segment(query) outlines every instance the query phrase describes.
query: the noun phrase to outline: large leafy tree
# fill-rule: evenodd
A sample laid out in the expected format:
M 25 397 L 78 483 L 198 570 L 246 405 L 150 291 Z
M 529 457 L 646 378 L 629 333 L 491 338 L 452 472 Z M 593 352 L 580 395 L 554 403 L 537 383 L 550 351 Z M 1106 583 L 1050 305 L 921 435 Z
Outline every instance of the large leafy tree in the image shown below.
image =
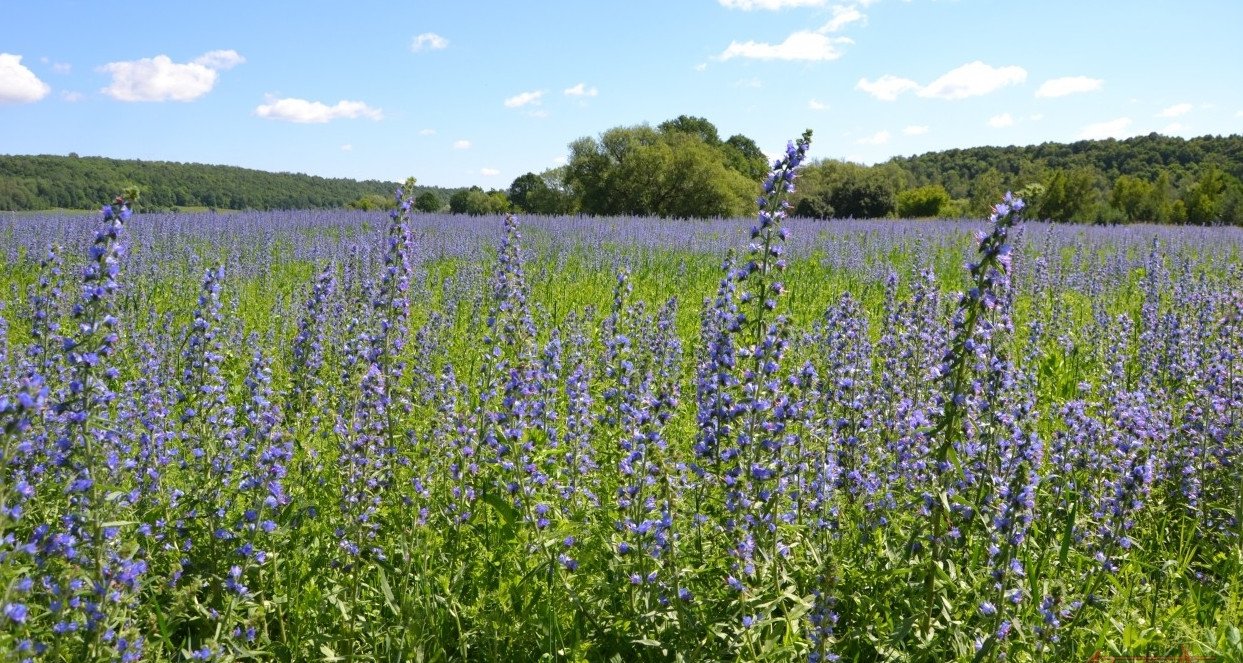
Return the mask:
M 704 119 L 682 116 L 653 128 L 646 125 L 612 128 L 595 138 L 582 138 L 571 144 L 564 182 L 577 196 L 584 213 L 609 215 L 653 215 L 671 217 L 707 217 L 744 215 L 752 209 L 757 191 L 754 177 L 731 167 L 731 148 L 741 165 L 748 161 L 742 150 L 752 141 L 738 136 L 733 147 L 721 142 L 715 127 Z
M 951 200 L 949 195 L 945 188 L 938 184 L 931 184 L 899 192 L 896 198 L 898 216 L 904 218 L 928 218 L 941 216 L 949 208 Z
M 831 160 L 826 160 L 804 168 L 801 178 L 798 194 L 794 202 L 796 215 L 814 218 L 880 218 L 892 215 L 896 208 L 896 193 L 901 187 L 901 172 L 895 169 L 869 168 L 860 164 Z

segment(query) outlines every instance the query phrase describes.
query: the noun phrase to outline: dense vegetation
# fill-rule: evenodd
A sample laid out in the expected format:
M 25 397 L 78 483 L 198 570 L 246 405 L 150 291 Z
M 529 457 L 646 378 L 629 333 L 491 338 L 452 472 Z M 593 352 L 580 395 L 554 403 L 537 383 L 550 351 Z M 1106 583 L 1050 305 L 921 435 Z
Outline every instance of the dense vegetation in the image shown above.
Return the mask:
M 368 180 L 333 179 L 292 173 L 274 173 L 228 166 L 70 156 L 0 156 L 0 210 L 93 209 L 119 192 L 137 188 L 141 210 L 151 211 L 181 208 L 266 209 L 299 209 L 340 208 L 352 204 L 368 207 L 386 207 L 396 183 Z M 421 186 L 419 190 L 447 199 L 450 192 Z
M 1172 138 L 1152 135 L 1123 140 L 1083 141 L 1070 144 L 1049 143 L 1028 147 L 985 147 L 937 152 L 906 158 L 899 157 L 871 167 L 828 159 L 808 166 L 795 201 L 797 215 L 814 218 L 979 217 L 1007 190 L 1022 191 L 1031 203 L 1030 216 L 1048 220 L 1108 223 L 1133 222 L 1243 225 L 1243 136 Z M 579 211 L 592 214 L 634 214 L 679 217 L 735 216 L 748 200 L 748 179 L 764 168 L 763 157 L 750 139 L 740 135 L 721 141 L 714 126 L 705 119 L 683 116 L 655 127 L 618 127 L 604 132 L 598 139 L 584 138 L 571 143 L 569 165 L 537 175 L 529 172 L 515 181 L 508 194 L 513 207 L 522 211 L 551 214 Z M 492 207 L 478 209 L 479 213 L 503 211 L 504 200 L 495 193 Z
M 812 218 L 980 218 L 1005 191 L 1021 191 L 1030 204 L 1028 215 L 1045 220 L 1102 223 L 1243 224 L 1243 136 L 1176 138 L 1153 134 L 1128 139 L 948 150 L 892 159 L 872 167 L 827 159 L 807 166 L 794 202 L 796 215 Z M 707 119 L 683 115 L 655 126 L 617 127 L 570 143 L 568 164 L 539 173 L 523 173 L 506 189 L 415 187 L 413 203 L 418 211 L 481 215 L 512 211 L 537 214 L 642 215 L 678 218 L 729 218 L 745 214 L 756 193 L 754 183 L 769 165 L 753 140 L 740 133 L 724 139 Z M 239 209 L 387 208 L 393 184 L 261 172 L 230 167 L 53 156 L 0 156 L 0 209 L 88 208 L 115 192 L 136 186 L 144 211 L 200 207 Z
M 0 216 L 0 589 L 0 658 L 51 660 L 563 660 L 808 661 L 1085 660 L 1093 650 L 1133 654 L 1179 652 L 1242 658 L 1243 590 L 1243 237 L 1236 228 L 1089 228 L 1019 223 L 1023 203 L 1007 196 L 986 222 L 789 220 L 783 200 L 807 146 L 800 141 L 765 181 L 758 220 L 679 221 L 636 217 L 480 217 L 420 215 L 405 192 L 390 217 L 353 211 L 132 216 L 121 202 L 107 208 L 98 234 L 84 235 L 81 218 L 45 215 Z

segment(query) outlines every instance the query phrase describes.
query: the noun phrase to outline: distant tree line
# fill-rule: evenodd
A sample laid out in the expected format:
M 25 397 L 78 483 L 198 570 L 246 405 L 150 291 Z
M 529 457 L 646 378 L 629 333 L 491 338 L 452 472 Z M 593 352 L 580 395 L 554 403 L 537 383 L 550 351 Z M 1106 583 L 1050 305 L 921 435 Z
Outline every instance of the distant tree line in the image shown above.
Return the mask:
M 892 159 L 872 166 L 827 159 L 805 165 L 793 202 L 795 215 L 814 218 L 979 217 L 1007 190 L 1020 192 L 1028 199 L 1031 215 L 1042 219 L 1094 223 L 1144 222 L 1243 225 L 1243 136 L 1176 138 L 1153 134 L 1128 139 L 948 150 Z M 753 140 L 739 133 L 722 140 L 716 127 L 704 118 L 683 115 L 660 124 L 617 127 L 570 143 L 567 164 L 539 173 L 523 173 L 506 189 L 416 187 L 414 204 L 419 211 L 482 215 L 512 211 L 552 215 L 572 214 L 683 217 L 729 217 L 749 215 L 754 210 L 759 181 L 768 169 L 767 159 Z M 246 209 L 351 207 L 366 210 L 390 208 L 396 183 L 327 178 L 225 167 L 70 156 L 0 156 L 0 209 L 92 208 L 116 192 L 136 186 L 144 208 L 208 207 Z
M 1019 191 L 1029 200 L 1031 216 L 1049 220 L 1095 223 L 1145 222 L 1243 225 L 1243 136 L 1178 138 L 1152 134 L 1129 139 L 949 150 L 893 159 L 872 166 L 827 159 L 804 166 L 793 201 L 795 215 L 814 218 L 869 218 L 980 217 L 1006 191 Z M 671 217 L 745 216 L 753 210 L 758 181 L 767 169 L 766 159 L 751 139 L 738 134 L 722 141 L 715 126 L 703 118 L 682 116 L 656 126 L 617 127 L 570 144 L 568 163 L 560 168 L 518 176 L 507 191 L 474 189 L 457 193 L 450 201 L 451 212 L 481 214 L 512 210 L 546 214 L 653 215 Z
M 0 210 L 92 209 L 126 189 L 137 189 L 140 208 L 150 211 L 192 207 L 234 209 L 297 209 L 355 207 L 366 209 L 391 207 L 396 183 L 373 180 L 361 181 L 287 173 L 276 173 L 226 166 L 154 161 L 122 160 L 99 157 L 70 156 L 0 156 Z M 446 199 L 452 191 L 430 187 L 419 187 L 420 191 Z

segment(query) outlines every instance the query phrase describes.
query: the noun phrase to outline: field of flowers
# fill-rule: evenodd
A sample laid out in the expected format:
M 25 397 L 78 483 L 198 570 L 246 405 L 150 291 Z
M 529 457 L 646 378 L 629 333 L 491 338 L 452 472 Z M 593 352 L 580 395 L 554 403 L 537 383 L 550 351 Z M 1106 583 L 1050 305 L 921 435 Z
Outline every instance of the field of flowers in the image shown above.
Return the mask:
M 808 144 L 793 143 L 766 183 L 758 220 L 678 221 L 642 218 L 481 218 L 412 214 L 400 191 L 390 217 L 353 211 L 134 216 L 120 200 L 98 218 L 58 215 L 0 216 L 0 660 L 730 661 L 1085 660 L 1095 651 L 1135 654 L 1195 653 L 1243 660 L 1243 233 L 1239 229 L 1057 226 L 1021 222 L 1022 202 L 1008 198 L 981 222 L 786 220 L 781 201 Z

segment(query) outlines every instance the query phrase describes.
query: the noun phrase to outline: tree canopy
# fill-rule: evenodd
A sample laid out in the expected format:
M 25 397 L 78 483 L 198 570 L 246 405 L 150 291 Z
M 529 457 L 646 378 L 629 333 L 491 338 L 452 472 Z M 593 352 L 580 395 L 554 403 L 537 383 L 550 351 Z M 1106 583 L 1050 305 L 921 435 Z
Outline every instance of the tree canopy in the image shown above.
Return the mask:
M 715 126 L 703 118 L 681 116 L 652 128 L 647 125 L 611 128 L 597 138 L 585 137 L 571 143 L 564 181 L 569 192 L 575 197 L 582 213 L 605 215 L 652 215 L 668 217 L 726 217 L 746 215 L 752 211 L 758 190 L 758 176 L 766 169 L 765 159 L 752 140 L 739 134 L 722 143 Z
M 362 181 L 340 178 L 328 178 L 292 173 L 275 173 L 229 166 L 55 155 L 27 156 L 0 155 L 0 210 L 92 209 L 129 187 L 138 187 L 142 209 L 152 210 L 197 207 L 233 209 L 298 209 L 323 208 L 389 206 L 398 183 L 373 180 Z M 438 191 L 446 199 L 450 190 L 419 186 L 416 191 Z

